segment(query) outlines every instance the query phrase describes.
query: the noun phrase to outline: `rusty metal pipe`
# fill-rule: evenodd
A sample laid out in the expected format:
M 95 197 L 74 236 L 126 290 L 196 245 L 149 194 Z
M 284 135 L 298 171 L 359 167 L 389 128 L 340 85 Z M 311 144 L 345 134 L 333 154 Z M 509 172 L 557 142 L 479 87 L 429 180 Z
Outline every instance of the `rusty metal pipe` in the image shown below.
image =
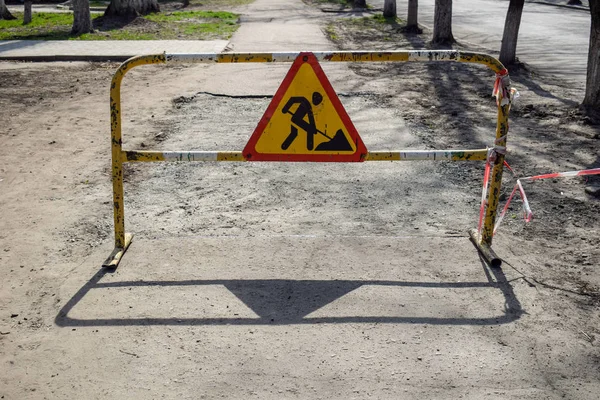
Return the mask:
M 501 268 L 502 264 L 502 259 L 496 255 L 496 254 L 488 244 L 478 239 L 478 234 L 476 229 L 469 230 L 470 239 L 477 249 L 485 261 L 490 267 L 495 268 Z

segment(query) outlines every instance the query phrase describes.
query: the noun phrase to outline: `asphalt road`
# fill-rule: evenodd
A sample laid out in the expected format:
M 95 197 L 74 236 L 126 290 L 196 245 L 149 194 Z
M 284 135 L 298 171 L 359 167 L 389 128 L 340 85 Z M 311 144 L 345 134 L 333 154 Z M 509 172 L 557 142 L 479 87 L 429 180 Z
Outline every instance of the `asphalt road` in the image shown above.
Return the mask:
M 519 35 L 517 54 L 519 60 L 526 63 L 542 73 L 555 74 L 582 88 L 585 82 L 590 26 L 589 11 L 529 2 L 524 7 Z M 493 52 L 499 52 L 508 4 L 508 0 L 453 0 L 453 32 L 456 39 L 462 42 L 468 42 L 486 48 Z M 420 0 L 419 5 L 419 22 L 429 28 L 433 28 L 434 0 Z M 397 1 L 398 16 L 405 18 L 407 11 L 407 1 Z M 383 7 L 383 0 L 372 0 L 368 2 L 375 7 Z

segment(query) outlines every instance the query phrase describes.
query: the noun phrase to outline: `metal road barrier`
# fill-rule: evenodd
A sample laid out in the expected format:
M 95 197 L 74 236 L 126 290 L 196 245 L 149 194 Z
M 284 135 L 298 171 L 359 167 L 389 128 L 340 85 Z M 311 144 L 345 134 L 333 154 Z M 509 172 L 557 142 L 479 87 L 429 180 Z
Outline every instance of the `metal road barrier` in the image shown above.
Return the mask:
M 487 263 L 498 268 L 502 261 L 491 248 L 500 192 L 508 129 L 508 118 L 512 97 L 508 72 L 496 58 L 485 54 L 452 50 L 438 51 L 332 52 L 232 53 L 210 54 L 167 54 L 138 56 L 125 61 L 114 74 L 110 90 L 111 133 L 115 248 L 102 266 L 116 268 L 131 242 L 133 234 L 125 232 L 124 216 L 123 163 L 173 161 L 207 162 L 290 161 L 339 162 L 440 160 L 449 161 L 487 161 L 492 166 L 489 191 L 485 186 L 482 204 L 481 230 L 470 230 L 471 239 Z M 320 67 L 318 62 L 455 62 L 484 64 L 497 74 L 494 89 L 498 109 L 495 141 L 492 148 L 469 150 L 431 150 L 368 151 L 359 136 Z M 158 151 L 122 150 L 121 99 L 121 82 L 126 73 L 134 67 L 151 64 L 200 63 L 253 63 L 286 62 L 294 63 L 243 151 Z M 340 127 L 335 135 L 319 130 L 319 118 L 337 123 Z M 313 113 L 313 107 L 329 107 L 325 113 Z M 306 132 L 306 146 L 299 136 L 299 132 Z M 280 124 L 277 130 L 271 127 Z

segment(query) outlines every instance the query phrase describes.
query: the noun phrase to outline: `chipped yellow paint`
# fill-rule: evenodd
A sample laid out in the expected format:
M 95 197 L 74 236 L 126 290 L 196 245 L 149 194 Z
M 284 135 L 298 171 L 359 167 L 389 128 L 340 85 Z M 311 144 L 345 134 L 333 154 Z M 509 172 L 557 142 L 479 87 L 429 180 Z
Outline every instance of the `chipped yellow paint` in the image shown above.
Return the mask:
M 486 209 L 485 214 L 484 225 L 482 229 L 481 239 L 481 243 L 491 247 L 492 243 L 493 233 L 499 200 L 501 187 L 505 155 L 497 152 L 497 156 L 492 169 Z M 501 97 L 498 101 L 498 110 L 496 136 L 497 145 L 505 148 L 508 129 L 508 119 L 511 103 L 501 106 Z
M 487 66 L 495 72 L 499 73 L 505 69 L 502 63 L 497 59 L 491 56 L 486 54 L 467 52 L 462 52 L 463 51 L 459 52 L 459 56 L 460 54 L 458 61 L 466 63 L 475 63 L 482 64 Z
M 264 63 L 273 61 L 273 57 L 272 53 L 242 53 L 238 54 L 232 53 L 222 53 L 217 56 L 216 62 L 223 63 Z
M 212 161 L 235 161 L 237 162 L 246 161 L 240 151 L 210 152 L 197 151 L 181 152 L 168 152 L 146 151 L 123 151 L 121 155 L 124 162 L 153 162 L 174 161 L 183 162 Z
M 438 161 L 484 161 L 486 158 L 488 150 L 486 149 L 480 149 L 478 150 L 404 150 L 394 151 L 370 152 L 365 156 L 365 161 L 415 161 L 419 160 Z
M 124 151 L 120 154 L 122 154 L 122 158 L 124 162 L 153 162 L 166 161 L 163 152 L 145 151 Z
M 242 154 L 242 152 L 236 152 L 233 151 L 229 152 L 218 152 L 217 157 L 217 161 L 238 161 L 236 162 L 246 161 Z
M 123 169 L 121 119 L 121 107 L 120 88 L 122 80 L 126 73 L 131 69 L 137 66 L 142 65 L 162 63 L 166 61 L 165 54 L 160 55 L 154 55 L 134 57 L 122 63 L 114 75 L 111 83 L 110 92 L 111 136 L 112 171 L 113 189 L 113 202 L 115 237 L 115 249 L 109 258 L 104 262 L 103 266 L 113 268 L 117 266 L 122 255 L 130 244 L 132 235 L 129 235 L 129 242 L 125 233 L 124 216 Z
M 332 52 L 323 57 L 325 61 L 340 62 L 405 62 L 409 60 L 409 52 Z
M 124 238 L 123 247 L 115 247 L 113 251 L 103 264 L 103 267 L 110 268 L 116 268 L 124 254 L 128 248 L 132 241 L 133 235 L 130 233 L 125 233 Z

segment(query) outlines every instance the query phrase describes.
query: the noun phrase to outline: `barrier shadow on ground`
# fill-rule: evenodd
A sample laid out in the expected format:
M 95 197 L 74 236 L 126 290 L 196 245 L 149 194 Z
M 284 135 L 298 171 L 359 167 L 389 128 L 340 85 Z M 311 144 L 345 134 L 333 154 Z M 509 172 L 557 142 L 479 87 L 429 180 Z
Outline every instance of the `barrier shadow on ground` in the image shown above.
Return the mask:
M 501 269 L 489 269 L 484 266 L 487 281 L 461 282 L 424 282 L 372 280 L 343 280 L 231 279 L 167 281 L 136 281 L 102 282 L 103 278 L 112 272 L 102 268 L 69 299 L 56 316 L 55 322 L 58 326 L 67 327 L 174 325 L 184 326 L 211 325 L 272 325 L 368 323 L 452 325 L 496 325 L 509 323 L 518 320 L 524 312 L 509 282 Z M 256 317 L 213 318 L 172 316 L 167 318 L 147 316 L 132 318 L 115 316 L 108 318 L 73 318 L 68 315 L 92 290 L 121 289 L 145 287 L 157 287 L 165 289 L 169 287 L 205 287 L 209 285 L 222 285 L 256 314 Z M 343 316 L 310 316 L 309 314 L 366 285 L 380 287 L 415 288 L 448 290 L 461 289 L 486 289 L 499 290 L 503 297 L 503 313 L 495 316 L 479 318 L 465 317 L 396 316 L 369 315 L 366 309 L 367 315 Z M 439 300 L 441 309 L 445 304 L 444 300 Z M 128 296 L 136 296 L 131 291 Z
M 0 55 L 5 52 L 15 50 L 23 49 L 29 47 L 33 47 L 45 42 L 30 40 L 24 40 L 14 39 L 16 40 L 4 41 L 0 41 Z

